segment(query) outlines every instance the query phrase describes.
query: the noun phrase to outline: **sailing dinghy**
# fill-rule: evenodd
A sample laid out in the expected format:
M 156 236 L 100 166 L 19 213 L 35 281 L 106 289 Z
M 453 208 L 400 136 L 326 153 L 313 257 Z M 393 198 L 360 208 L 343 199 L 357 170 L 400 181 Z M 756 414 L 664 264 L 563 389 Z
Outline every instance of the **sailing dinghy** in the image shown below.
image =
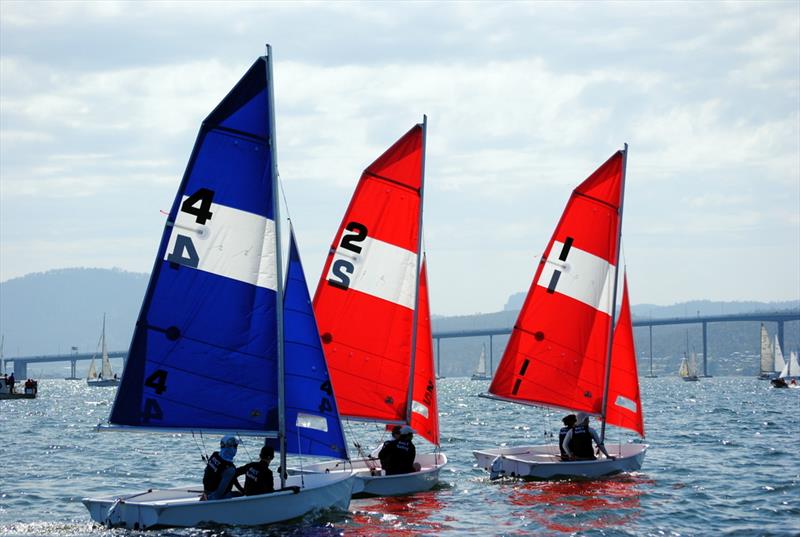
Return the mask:
M 679 367 L 679 375 L 683 381 L 698 381 L 696 352 L 692 352 L 689 354 L 684 356 Z
M 87 385 L 91 387 L 101 387 L 118 386 L 120 381 L 113 372 L 111 366 L 106 343 L 105 331 L 106 319 L 104 314 L 100 345 L 101 347 L 101 372 L 98 376 L 95 365 L 95 358 L 93 355 L 90 363 L 90 367 L 87 374 Z
M 302 268 L 293 237 L 290 246 L 288 277 L 284 294 L 275 140 L 271 50 L 268 46 L 266 56 L 259 58 L 234 88 L 204 121 L 167 221 L 129 351 L 129 357 L 106 430 L 235 434 L 264 437 L 280 449 L 280 467 L 286 468 L 286 452 L 343 459 L 348 456 Z M 350 472 L 286 477 L 285 472 L 276 472 L 274 493 L 201 502 L 202 484 L 83 499 L 94 521 L 108 525 L 136 529 L 213 524 L 260 525 L 293 519 L 319 509 L 348 509 L 354 480 Z
M 800 376 L 800 363 L 798 363 L 798 356 L 796 352 L 792 351 L 778 377 L 771 381 L 771 385 L 776 388 L 800 388 L 797 381 Z
M 471 375 L 471 380 L 491 380 L 491 376 L 487 375 L 486 367 L 485 344 L 484 344 L 478 361 L 478 365 L 476 371 Z
M 644 427 L 627 285 L 624 289 L 619 320 L 614 323 L 627 149 L 627 144 L 575 189 L 540 261 L 529 291 L 488 393 L 482 395 L 496 400 L 582 412 L 602 419 L 601 439 L 605 438 L 605 425 L 610 424 L 634 431 L 644 437 Z M 640 442 L 606 448 L 614 458 L 562 462 L 558 445 L 517 446 L 474 451 L 478 466 L 492 472 L 492 478 L 504 476 L 544 479 L 567 477 L 595 478 L 640 469 L 648 446 Z
M 323 463 L 304 467 L 304 471 L 332 473 L 354 470 L 358 479 L 353 493 L 376 496 L 401 495 L 428 490 L 437 484 L 440 470 L 447 462 L 446 456 L 438 451 L 439 429 L 426 268 L 422 251 L 422 215 L 424 180 L 426 119 L 401 138 L 363 172 L 326 260 L 314 299 L 314 307 L 339 409 L 345 419 L 395 425 L 407 425 L 438 448 L 434 453 L 415 455 L 422 470 L 413 473 L 387 476 L 378 459 L 365 454 L 347 463 Z
M 767 380 L 775 378 L 776 374 L 774 370 L 774 357 L 772 347 L 767 330 L 763 322 L 761 323 L 760 330 L 760 370 L 758 379 L 763 380 Z

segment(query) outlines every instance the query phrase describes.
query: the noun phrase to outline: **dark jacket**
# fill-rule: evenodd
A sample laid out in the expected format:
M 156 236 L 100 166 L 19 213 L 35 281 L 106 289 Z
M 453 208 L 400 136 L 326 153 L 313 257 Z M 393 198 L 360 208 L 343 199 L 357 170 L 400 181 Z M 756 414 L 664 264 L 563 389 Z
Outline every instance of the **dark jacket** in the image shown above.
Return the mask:
M 203 483 L 204 490 L 208 496 L 215 493 L 216 499 L 230 492 L 233 485 L 233 479 L 235 476 L 235 465 L 231 462 L 225 461 L 216 450 L 209 458 L 204 472 Z M 225 486 L 224 490 L 218 490 L 222 484 L 223 476 L 227 477 L 228 482 L 224 484 Z
M 237 473 L 245 474 L 244 494 L 248 496 L 274 492 L 274 482 L 273 473 L 269 468 L 268 462 L 258 461 L 249 463 L 237 471 Z
M 571 441 L 569 446 L 572 453 L 576 458 L 583 459 L 596 459 L 594 452 L 592 437 L 588 427 L 581 425 L 576 425 L 573 430 Z

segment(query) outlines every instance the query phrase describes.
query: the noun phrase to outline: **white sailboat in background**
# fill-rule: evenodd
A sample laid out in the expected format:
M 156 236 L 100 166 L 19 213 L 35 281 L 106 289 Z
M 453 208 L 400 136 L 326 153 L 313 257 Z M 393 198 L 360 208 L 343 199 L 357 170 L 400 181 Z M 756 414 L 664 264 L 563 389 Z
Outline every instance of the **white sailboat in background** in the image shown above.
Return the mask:
M 800 363 L 798 363 L 798 356 L 796 352 L 791 352 L 789 358 L 777 378 L 772 380 L 772 386 L 778 388 L 800 388 L 800 384 L 798 384 L 798 378 L 800 378 Z
M 474 380 L 491 380 L 491 376 L 487 375 L 486 362 L 486 348 L 484 343 L 478 362 L 477 370 L 472 374 L 471 379 Z
M 698 381 L 696 353 L 692 351 L 688 356 L 684 354 L 684 357 L 679 368 L 679 376 L 685 381 Z
M 766 328 L 763 323 L 761 323 L 760 332 L 760 372 L 758 378 L 762 380 L 767 380 L 775 377 L 774 357 L 773 348 Z
M 95 356 L 92 357 L 87 377 L 87 385 L 91 387 L 103 387 L 118 386 L 120 382 L 116 375 L 113 372 L 109 358 L 105 334 L 106 318 L 104 313 L 102 331 L 100 343 L 101 349 L 101 371 L 98 376 L 95 364 Z
M 772 376 L 776 376 L 780 374 L 786 366 L 786 362 L 783 355 L 778 338 L 777 333 L 774 337 L 772 348 L 773 352 L 773 366 L 775 374 Z

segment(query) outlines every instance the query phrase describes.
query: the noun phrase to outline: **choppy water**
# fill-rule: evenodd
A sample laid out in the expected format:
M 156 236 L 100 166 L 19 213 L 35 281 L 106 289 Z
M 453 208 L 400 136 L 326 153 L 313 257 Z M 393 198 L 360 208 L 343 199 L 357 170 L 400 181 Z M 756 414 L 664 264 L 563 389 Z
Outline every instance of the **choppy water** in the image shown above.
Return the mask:
M 676 378 L 642 379 L 649 448 L 641 473 L 591 482 L 524 482 L 509 480 L 490 482 L 486 474 L 474 467 L 471 450 L 499 444 L 542 443 L 546 432 L 557 430 L 559 414 L 474 397 L 488 384 L 464 379 L 442 379 L 439 384 L 443 449 L 451 461 L 441 475 L 444 484 L 437 490 L 408 497 L 352 501 L 349 512 L 308 518 L 294 524 L 261 528 L 218 528 L 144 532 L 147 536 L 381 535 L 800 535 L 800 390 L 770 390 L 767 382 L 746 378 L 715 378 L 687 384 Z M 93 433 L 90 428 L 108 415 L 115 389 L 86 387 L 83 382 L 41 381 L 37 400 L 0 401 L 0 535 L 120 535 L 134 532 L 107 529 L 92 524 L 80 497 L 199 481 L 204 467 L 192 435 Z M 256 439 L 239 450 L 238 464 L 257 454 Z M 377 442 L 382 432 L 375 427 L 360 428 L 357 435 Z M 612 431 L 609 445 L 624 436 Z M 417 440 L 418 450 L 425 451 L 424 441 Z M 210 449 L 215 443 L 212 437 L 205 442 Z

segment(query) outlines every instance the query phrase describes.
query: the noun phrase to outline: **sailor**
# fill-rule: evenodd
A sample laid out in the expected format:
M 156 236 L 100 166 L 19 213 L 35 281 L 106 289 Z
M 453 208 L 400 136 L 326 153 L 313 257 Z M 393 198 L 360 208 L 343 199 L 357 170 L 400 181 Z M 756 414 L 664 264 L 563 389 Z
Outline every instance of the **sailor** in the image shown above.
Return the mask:
M 413 429 L 407 425 L 403 425 L 399 431 L 399 437 L 388 454 L 386 466 L 382 464 L 387 475 L 397 475 L 411 473 L 420 470 L 420 465 L 414 462 L 416 457 L 416 451 L 413 442 Z
M 259 461 L 249 463 L 242 467 L 236 471 L 237 475 L 245 475 L 244 494 L 248 496 L 274 492 L 274 483 L 273 472 L 269 469 L 269 465 L 274 458 L 274 448 L 266 445 L 261 448 L 259 456 Z
M 562 423 L 565 425 L 559 431 L 559 446 L 561 457 L 563 461 L 569 460 L 569 456 L 565 450 L 563 446 L 564 440 L 569 431 L 574 427 L 577 421 L 577 418 L 575 414 L 569 414 L 562 419 Z
M 381 463 L 381 468 L 388 473 L 388 469 L 392 464 L 398 440 L 399 442 L 401 426 L 395 425 L 391 431 L 391 439 L 384 442 L 377 455 Z M 371 471 L 372 475 L 376 475 L 375 471 Z
M 562 449 L 570 460 L 595 460 L 596 458 L 592 444 L 592 440 L 596 444 L 599 450 L 609 459 L 613 460 L 617 457 L 610 456 L 595 430 L 589 426 L 589 416 L 583 412 L 579 412 L 577 416 L 577 423 L 571 430 L 567 432 L 561 444 Z
M 15 379 L 14 373 L 13 372 L 7 377 L 6 382 L 6 384 L 9 388 L 9 393 L 14 393 Z
M 203 498 L 209 500 L 216 500 L 234 496 L 231 487 L 235 486 L 240 492 L 244 491 L 236 479 L 236 468 L 233 462 L 239 441 L 234 435 L 224 435 L 220 441 L 220 450 L 213 453 L 208 459 L 203 478 L 204 493 Z

